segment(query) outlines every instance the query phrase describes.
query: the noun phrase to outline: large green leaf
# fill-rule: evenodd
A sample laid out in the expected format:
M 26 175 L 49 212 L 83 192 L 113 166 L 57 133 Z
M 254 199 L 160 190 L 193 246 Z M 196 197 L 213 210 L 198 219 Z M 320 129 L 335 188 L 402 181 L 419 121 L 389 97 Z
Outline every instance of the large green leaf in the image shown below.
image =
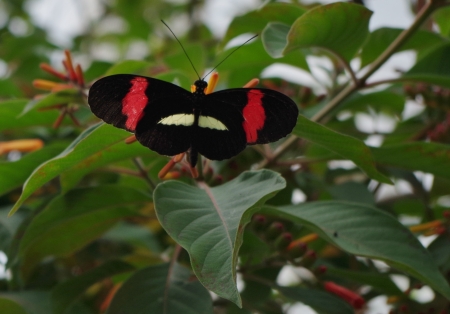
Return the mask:
M 51 312 L 49 293 L 45 291 L 32 290 L 34 291 L 9 292 L 7 293 L 0 293 L 0 302 L 2 313 L 9 314 L 47 314 Z M 9 309 L 16 311 L 17 312 L 8 312 Z M 7 305 L 8 307 L 4 308 L 3 305 Z M 21 311 L 19 310 L 19 306 L 23 310 Z
M 357 4 L 337 2 L 327 5 L 315 7 L 303 15 L 294 22 L 288 35 L 288 43 L 284 50 L 284 54 L 303 48 L 319 47 L 331 51 L 347 61 L 351 60 L 358 50 L 361 47 L 369 33 L 368 26 L 372 12 L 363 6 Z
M 439 26 L 439 30 L 442 35 L 448 37 L 450 37 L 450 21 L 448 17 L 449 17 L 450 11 L 450 7 L 443 7 L 435 12 L 433 15 L 433 21 Z
M 107 314 L 121 314 L 125 313 L 142 314 L 152 313 L 171 314 L 213 314 L 212 300 L 207 290 L 197 281 L 191 280 L 191 272 L 186 268 L 176 263 L 172 264 L 168 263 L 149 267 L 138 271 L 129 278 L 120 288 L 114 297 L 106 313 Z
M 403 29 L 387 28 L 381 28 L 374 31 L 368 36 L 367 40 L 364 44 L 360 53 L 361 63 L 361 67 L 364 67 L 372 62 L 399 36 Z M 416 50 L 417 52 L 421 52 L 433 46 L 445 41 L 445 39 L 438 35 L 438 34 L 423 30 L 418 30 L 407 41 L 395 51 L 398 52 L 408 50 Z
M 26 100 L 17 99 L 11 100 L 4 101 L 0 103 L 0 131 L 16 129 L 20 129 L 25 127 L 41 125 L 51 125 L 55 121 L 59 114 L 56 110 L 50 111 L 39 112 L 35 111 L 31 111 L 24 115 L 20 115 L 26 105 L 30 101 Z
M 376 169 L 374 159 L 369 148 L 361 141 L 355 138 L 335 132 L 320 124 L 313 122 L 306 118 L 300 115 L 298 118 L 297 124 L 292 133 L 297 136 L 318 144 L 339 155 L 352 161 L 370 177 L 381 182 L 387 183 L 391 183 L 391 181 Z
M 44 184 L 64 172 L 69 171 L 64 184 L 65 190 L 74 186 L 83 175 L 95 168 L 110 162 L 141 154 L 153 155 L 154 153 L 135 144 L 129 147 L 123 142 L 131 134 L 123 130 L 104 124 L 97 124 L 87 129 L 64 150 L 64 151 L 54 158 L 49 160 L 40 166 L 33 172 L 25 183 L 20 197 L 11 211 L 12 215 L 19 207 L 30 195 Z
M 82 293 L 95 283 L 99 281 L 120 273 L 128 272 L 134 269 L 131 265 L 119 260 L 113 260 L 105 263 L 98 267 L 86 272 L 81 275 L 58 284 L 52 291 L 53 314 L 61 314 L 65 313 Z
M 434 47 L 407 72 L 401 77 L 403 79 L 440 85 L 450 89 L 450 60 L 448 57 L 450 54 L 450 43 L 446 43 Z
M 211 188 L 203 183 L 198 187 L 191 186 L 175 181 L 164 182 L 155 189 L 154 198 L 156 211 L 159 221 L 170 236 L 189 252 L 193 269 L 199 280 L 207 288 L 220 296 L 228 299 L 240 306 L 241 300 L 235 284 L 236 267 L 238 251 L 242 242 L 242 235 L 244 227 L 248 222 L 254 211 L 277 192 L 285 187 L 285 180 L 278 174 L 268 170 L 253 172 L 245 172 L 235 179 L 223 185 Z
M 59 196 L 52 200 L 47 207 L 34 218 L 26 230 L 20 243 L 19 255 L 22 259 L 24 274 L 28 274 L 32 267 L 43 258 L 50 255 L 59 256 L 65 256 L 74 252 L 100 236 L 122 218 L 138 215 L 138 210 L 151 200 L 150 196 L 131 188 L 124 186 L 113 185 L 89 188 L 75 189 L 64 195 Z
M 41 149 L 37 151 L 26 154 L 19 160 L 12 162 L 0 162 L 0 195 L 10 191 L 21 186 L 36 167 L 37 167 L 42 163 L 52 158 L 63 150 L 66 145 L 65 143 L 55 143 L 48 146 L 45 146 Z
M 269 3 L 258 10 L 250 12 L 244 15 L 234 18 L 227 31 L 222 42 L 222 48 L 230 40 L 239 35 L 246 33 L 260 33 L 269 22 L 279 22 L 290 25 L 300 16 L 306 11 L 298 5 L 285 3 L 276 2 L 274 3 Z
M 0 309 L 2 309 L 3 313 L 12 314 L 27 314 L 27 313 L 23 307 L 22 307 L 16 302 L 7 298 L 3 298 L 0 294 Z
M 309 306 L 315 310 L 319 314 L 354 314 L 354 309 L 350 305 L 341 299 L 330 294 L 326 292 L 314 289 L 302 287 L 275 287 L 279 292 L 288 298 L 297 301 L 301 302 Z
M 382 260 L 391 266 L 407 273 L 415 277 L 450 299 L 450 288 L 446 280 L 439 271 L 429 252 L 425 249 L 409 230 L 393 217 L 376 208 L 355 203 L 332 201 L 328 202 L 315 202 L 277 208 L 264 209 L 264 213 L 277 214 L 282 217 L 302 224 L 319 234 L 324 239 L 351 254 Z
M 428 142 L 413 142 L 409 143 L 405 143 L 392 145 L 388 145 L 376 148 L 372 146 L 371 150 L 376 162 L 380 165 L 387 166 L 391 166 L 414 171 L 418 170 L 446 178 L 450 178 L 450 167 L 445 167 L 450 161 L 450 145 Z

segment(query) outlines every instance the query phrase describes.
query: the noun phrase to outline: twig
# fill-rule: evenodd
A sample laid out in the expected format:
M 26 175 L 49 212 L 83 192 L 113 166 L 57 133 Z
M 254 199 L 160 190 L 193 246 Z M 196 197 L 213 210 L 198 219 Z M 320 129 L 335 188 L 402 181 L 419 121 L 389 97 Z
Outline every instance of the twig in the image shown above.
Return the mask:
M 153 191 L 154 190 L 156 186 L 153 181 L 152 181 L 148 175 L 142 162 L 140 158 L 132 158 L 134 164 L 135 164 L 139 171 L 141 177 L 149 184 L 151 191 Z

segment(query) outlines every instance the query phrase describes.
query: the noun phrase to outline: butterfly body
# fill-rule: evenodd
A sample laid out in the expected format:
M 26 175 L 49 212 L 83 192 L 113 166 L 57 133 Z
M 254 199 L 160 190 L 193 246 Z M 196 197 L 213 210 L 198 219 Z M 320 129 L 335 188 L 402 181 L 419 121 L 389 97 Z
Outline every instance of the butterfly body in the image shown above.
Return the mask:
M 191 164 L 194 168 L 198 153 L 212 160 L 221 160 L 233 157 L 243 150 L 247 145 L 260 144 L 276 141 L 290 133 L 295 125 L 298 113 L 297 105 L 288 97 L 281 93 L 269 89 L 249 88 L 228 89 L 205 95 L 207 83 L 201 79 L 195 82 L 196 90 L 192 93 L 170 83 L 156 79 L 137 75 L 120 74 L 103 78 L 94 83 L 89 92 L 88 102 L 94 114 L 106 122 L 134 133 L 141 144 L 162 155 L 170 156 L 189 151 L 191 156 Z

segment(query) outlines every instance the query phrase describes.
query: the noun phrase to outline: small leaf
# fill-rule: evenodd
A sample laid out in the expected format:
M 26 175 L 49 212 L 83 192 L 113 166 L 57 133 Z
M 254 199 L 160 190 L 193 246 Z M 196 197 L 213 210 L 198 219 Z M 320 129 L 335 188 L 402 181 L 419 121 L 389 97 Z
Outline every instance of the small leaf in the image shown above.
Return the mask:
M 283 55 L 283 51 L 287 43 L 287 35 L 290 29 L 290 26 L 282 23 L 276 22 L 270 22 L 264 29 L 261 36 L 264 47 L 268 54 L 273 58 L 281 58 Z
M 130 264 L 117 260 L 110 260 L 100 266 L 86 272 L 81 275 L 65 281 L 57 285 L 52 291 L 53 314 L 63 314 L 68 310 L 82 293 L 95 283 L 99 281 L 118 274 L 130 271 L 134 269 Z
M 374 159 L 369 148 L 361 141 L 355 138 L 335 132 L 320 124 L 311 121 L 300 115 L 296 126 L 293 131 L 296 136 L 306 139 L 340 155 L 341 156 L 352 161 L 360 168 L 371 178 L 384 183 L 393 184 L 390 180 L 382 174 L 376 169 Z
M 139 313 L 190 314 L 212 314 L 213 310 L 211 297 L 206 289 L 197 281 L 190 280 L 191 274 L 188 269 L 176 263 L 172 265 L 167 263 L 145 268 L 136 272 L 120 287 L 113 299 L 106 313 L 107 314 Z
M 253 11 L 241 16 L 235 17 L 229 26 L 222 42 L 222 47 L 233 38 L 244 33 L 260 33 L 269 22 L 279 22 L 290 25 L 300 16 L 306 11 L 299 6 L 294 4 L 275 2 L 273 2 L 266 5 L 259 10 Z
M 403 79 L 428 83 L 442 86 L 450 89 L 450 64 L 448 56 L 450 55 L 450 43 L 446 43 L 434 47 L 422 58 L 407 72 L 400 78 Z
M 74 252 L 100 236 L 122 218 L 138 215 L 138 210 L 151 200 L 150 196 L 131 188 L 124 186 L 115 185 L 111 186 L 102 186 L 91 188 L 75 189 L 64 195 L 54 198 L 45 209 L 34 218 L 26 230 L 20 243 L 19 254 L 23 262 L 22 267 L 26 276 L 35 264 L 48 255 L 65 256 Z
M 350 3 L 343 3 L 340 2 L 327 5 L 315 7 L 303 15 L 294 22 L 288 35 L 288 43 L 284 51 L 284 54 L 303 48 L 309 48 L 316 47 L 325 49 L 331 51 L 347 61 L 351 60 L 362 45 L 369 33 L 368 26 L 372 12 L 361 5 Z
M 277 192 L 285 187 L 285 180 L 278 174 L 268 170 L 253 172 L 245 172 L 235 179 L 223 185 L 211 188 L 205 184 L 201 184 L 199 188 L 176 181 L 169 181 L 158 185 L 154 192 L 155 209 L 160 223 L 173 239 L 189 252 L 192 267 L 197 277 L 204 286 L 222 297 L 228 299 L 241 307 L 241 300 L 235 284 L 237 256 L 238 251 L 242 242 L 242 235 L 244 227 L 248 222 L 254 210 L 260 206 Z
M 450 168 L 442 165 L 447 165 L 450 161 L 450 146 L 442 144 L 429 142 L 413 142 L 409 143 L 405 143 L 392 145 L 388 145 L 376 148 L 372 146 L 371 150 L 376 162 L 381 165 L 386 166 L 391 166 L 414 171 L 421 171 L 434 174 L 434 175 L 446 178 L 450 178 Z
M 449 37 L 450 35 L 450 20 L 448 19 L 450 12 L 450 7 L 442 7 L 433 14 L 433 21 L 437 24 L 439 28 L 439 32 L 444 36 Z
M 439 271 L 429 252 L 425 249 L 409 230 L 393 217 L 376 208 L 355 203 L 331 201 L 329 202 L 314 202 L 277 208 L 263 209 L 270 214 L 277 214 L 286 219 L 303 224 L 320 235 L 324 239 L 351 254 L 380 260 L 397 269 L 403 271 L 420 280 L 442 294 L 450 300 L 450 288 L 446 280 Z
M 353 314 L 354 312 L 353 308 L 349 304 L 342 300 L 326 292 L 314 289 L 301 287 L 275 287 L 280 293 L 292 300 L 301 302 L 306 305 L 310 306 L 312 308 L 320 314 Z
M 108 70 L 105 74 L 104 76 L 108 76 L 116 74 L 134 74 L 150 66 L 151 65 L 147 62 L 139 60 L 126 60 L 115 64 L 110 68 Z

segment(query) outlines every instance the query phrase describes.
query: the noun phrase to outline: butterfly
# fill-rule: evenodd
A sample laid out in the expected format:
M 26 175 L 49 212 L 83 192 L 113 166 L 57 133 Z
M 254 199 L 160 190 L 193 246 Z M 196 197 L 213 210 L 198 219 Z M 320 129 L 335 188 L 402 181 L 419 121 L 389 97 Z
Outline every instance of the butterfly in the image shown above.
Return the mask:
M 172 156 L 185 152 L 189 152 L 191 166 L 195 167 L 199 153 L 210 160 L 221 160 L 233 157 L 250 145 L 274 142 L 289 134 L 296 124 L 298 113 L 297 105 L 291 98 L 277 91 L 260 88 L 233 88 L 205 94 L 207 83 L 202 78 L 196 81 L 193 93 L 171 83 L 157 79 L 143 76 L 126 74 L 118 74 L 102 78 L 95 82 L 89 90 L 88 103 L 93 113 L 105 122 L 134 133 L 137 139 L 141 144 L 162 155 Z

